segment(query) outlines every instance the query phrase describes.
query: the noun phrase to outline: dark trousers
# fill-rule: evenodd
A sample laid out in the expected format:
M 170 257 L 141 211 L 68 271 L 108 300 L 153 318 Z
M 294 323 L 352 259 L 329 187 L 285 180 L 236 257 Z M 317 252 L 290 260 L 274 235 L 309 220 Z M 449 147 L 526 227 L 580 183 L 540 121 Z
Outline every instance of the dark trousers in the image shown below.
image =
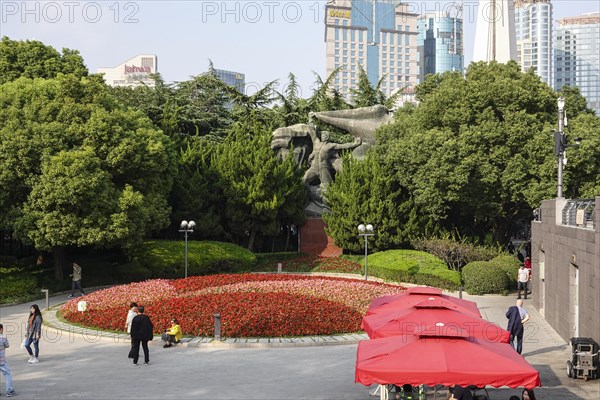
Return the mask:
M 517 353 L 520 354 L 522 353 L 523 338 L 524 334 L 524 330 L 520 328 L 515 334 L 511 333 L 510 336 L 509 342 L 512 347 L 516 349 Z M 514 343 L 515 337 L 517 341 L 516 348 L 515 347 Z
M 139 349 L 140 343 L 141 343 L 144 354 L 144 359 L 145 363 L 149 363 L 149 357 L 148 340 L 143 340 L 135 339 L 131 339 L 132 348 L 130 353 L 133 359 L 133 363 L 137 365 L 139 358 Z
M 72 291 L 71 295 L 74 296 L 75 291 L 78 289 L 81 293 L 83 295 L 85 295 L 85 293 L 81 286 L 81 282 L 80 280 L 78 281 L 72 281 Z
M 518 282 L 517 293 L 517 298 L 520 299 L 521 297 L 521 290 L 525 291 L 524 292 L 524 299 L 527 299 L 527 282 Z

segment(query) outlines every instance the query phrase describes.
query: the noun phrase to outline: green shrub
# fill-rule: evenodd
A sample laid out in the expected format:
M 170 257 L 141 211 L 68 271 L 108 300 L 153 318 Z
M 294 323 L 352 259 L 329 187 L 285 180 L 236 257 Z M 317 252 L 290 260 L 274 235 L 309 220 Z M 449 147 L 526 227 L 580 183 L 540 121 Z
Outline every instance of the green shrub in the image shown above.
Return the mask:
M 474 261 L 488 261 L 500 254 L 500 249 L 496 247 L 477 245 L 466 240 L 465 238 L 457 239 L 449 235 L 443 237 L 421 238 L 412 239 L 411 244 L 415 249 L 435 255 L 444 261 L 449 268 L 459 271 L 464 265 Z
M 368 261 L 369 275 L 375 276 L 384 279 L 399 282 L 404 282 L 434 286 L 447 289 L 457 289 L 460 285 L 460 274 L 456 271 L 449 270 L 445 263 L 436 256 L 424 252 L 412 250 L 390 250 L 388 251 L 375 253 L 369 256 Z
M 507 274 L 498 262 L 474 261 L 464 266 L 462 270 L 462 277 L 465 289 L 470 294 L 477 295 L 497 293 L 506 293 L 508 287 L 510 282 Z
M 517 276 L 519 268 L 521 263 L 516 257 L 507 254 L 498 256 L 491 260 L 495 264 L 506 273 L 509 279 L 506 289 L 511 290 L 517 290 Z
M 152 278 L 152 272 L 147 268 L 138 264 L 137 262 L 131 262 L 129 263 L 123 264 L 116 267 L 115 272 L 119 281 L 127 283 L 143 281 Z
M 0 298 L 4 304 L 26 301 L 36 297 L 41 297 L 41 294 L 37 286 L 37 281 L 35 277 L 23 272 L 17 268 L 0 268 L 0 280 L 2 283 L 0 286 Z
M 256 257 L 248 250 L 230 243 L 201 241 L 188 241 L 188 276 L 222 273 L 232 273 L 249 270 L 256 261 Z M 183 241 L 160 241 L 146 241 L 136 253 L 134 259 L 139 265 L 150 270 L 152 278 L 182 278 L 185 273 L 185 245 Z

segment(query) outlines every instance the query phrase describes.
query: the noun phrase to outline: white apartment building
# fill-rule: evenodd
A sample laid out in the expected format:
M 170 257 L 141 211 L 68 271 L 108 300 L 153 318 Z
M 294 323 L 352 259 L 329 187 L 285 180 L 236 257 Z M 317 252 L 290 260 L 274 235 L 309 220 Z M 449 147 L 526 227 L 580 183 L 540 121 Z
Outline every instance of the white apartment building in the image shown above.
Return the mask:
M 515 20 L 518 62 L 524 72 L 532 68 L 541 79 L 550 86 L 553 86 L 552 39 L 552 27 L 553 7 L 550 0 L 515 0 Z
M 150 75 L 158 72 L 157 65 L 157 55 L 137 55 L 123 63 L 111 68 L 98 68 L 97 72 L 104 75 L 104 79 L 107 84 L 111 86 L 136 86 L 142 84 L 150 86 L 154 86 L 154 82 L 151 78 Z

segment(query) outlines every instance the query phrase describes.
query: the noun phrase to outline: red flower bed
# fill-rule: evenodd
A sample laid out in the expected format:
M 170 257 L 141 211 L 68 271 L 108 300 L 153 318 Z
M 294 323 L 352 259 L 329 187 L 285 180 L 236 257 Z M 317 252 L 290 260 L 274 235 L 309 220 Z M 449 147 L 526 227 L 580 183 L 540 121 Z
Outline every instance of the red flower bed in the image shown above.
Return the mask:
M 175 316 L 180 322 L 184 334 L 198 336 L 212 336 L 214 332 L 213 313 L 221 313 L 222 335 L 228 337 L 266 337 L 333 334 L 359 331 L 362 316 L 373 298 L 403 291 L 403 287 L 359 280 L 327 277 L 272 274 L 240 274 L 236 275 L 216 275 L 168 281 L 156 280 L 116 287 L 86 295 L 87 309 L 84 313 L 77 312 L 77 300 L 70 301 L 61 307 L 62 316 L 69 321 L 102 329 L 123 330 L 125 318 L 129 302 L 136 301 L 145 307 L 154 324 L 156 333 L 168 328 L 170 319 Z

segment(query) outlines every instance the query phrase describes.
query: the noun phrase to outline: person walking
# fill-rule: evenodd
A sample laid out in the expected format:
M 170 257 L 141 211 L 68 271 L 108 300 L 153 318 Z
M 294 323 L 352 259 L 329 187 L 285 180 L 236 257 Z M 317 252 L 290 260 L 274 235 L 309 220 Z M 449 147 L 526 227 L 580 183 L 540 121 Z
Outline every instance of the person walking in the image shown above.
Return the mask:
M 527 289 L 527 294 L 531 294 L 532 290 L 531 286 L 532 284 L 532 266 L 531 259 L 528 255 L 525 259 L 524 266 L 529 272 L 529 276 L 528 281 L 526 285 Z
M 524 299 L 527 299 L 527 285 L 529 281 L 530 275 L 530 273 L 528 269 L 523 264 L 519 266 L 518 274 L 517 299 L 521 299 L 521 290 L 525 291 L 524 292 Z
M 43 318 L 42 317 L 41 312 L 37 304 L 33 304 L 30 308 L 30 312 L 27 324 L 26 334 L 25 341 L 25 347 L 30 356 L 28 363 L 34 364 L 39 362 L 39 341 L 41 337 L 41 330 Z M 34 347 L 34 351 L 30 348 L 32 343 Z
M 13 397 L 16 393 L 12 385 L 12 377 L 8 363 L 5 356 L 5 349 L 9 347 L 9 342 L 7 338 L 3 333 L 3 326 L 4 325 L 0 324 L 0 370 L 5 377 L 6 385 L 6 397 Z
M 523 324 L 527 322 L 530 318 L 530 317 L 527 311 L 523 306 L 523 300 L 518 299 L 515 306 L 511 306 L 507 311 L 506 316 L 509 319 L 507 329 L 510 333 L 510 338 L 509 340 L 512 347 L 515 348 L 518 354 L 522 354 L 522 349 L 524 330 Z M 515 338 L 517 341 L 516 348 L 514 342 Z
M 148 341 L 153 340 L 153 325 L 149 317 L 144 314 L 144 306 L 138 306 L 138 314 L 132 319 L 131 330 L 132 346 L 131 353 L 133 357 L 133 365 L 137 367 L 139 356 L 139 348 L 141 343 L 144 353 L 144 359 L 145 365 L 149 365 L 149 356 Z
M 130 306 L 130 307 L 127 314 L 125 325 L 125 329 L 128 334 L 132 333 L 131 332 L 131 326 L 133 319 L 137 314 L 137 303 L 131 301 Z M 129 353 L 128 358 L 133 358 L 133 352 L 132 354 L 133 345 L 132 345 Z
M 67 297 L 72 298 L 73 298 L 75 293 L 76 288 L 80 291 L 81 295 L 85 295 L 85 293 L 83 289 L 82 288 L 81 282 L 82 276 L 82 268 L 75 262 L 73 262 L 73 273 L 69 275 L 72 276 L 72 293 Z

